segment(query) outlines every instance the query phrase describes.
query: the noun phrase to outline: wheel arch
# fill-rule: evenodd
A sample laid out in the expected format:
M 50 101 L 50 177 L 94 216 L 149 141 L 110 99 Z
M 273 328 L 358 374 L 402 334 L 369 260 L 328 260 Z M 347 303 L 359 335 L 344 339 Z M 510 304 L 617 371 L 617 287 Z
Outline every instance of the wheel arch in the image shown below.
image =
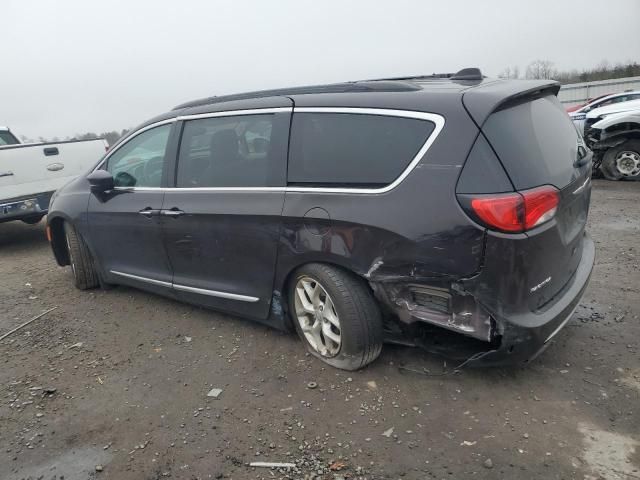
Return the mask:
M 327 265 L 341 270 L 361 279 L 368 289 L 373 292 L 372 288 L 364 274 L 360 273 L 346 258 L 336 255 L 327 256 L 305 255 L 290 258 L 286 265 L 280 265 L 278 270 L 277 279 L 274 285 L 274 297 L 279 297 L 278 299 L 283 310 L 282 320 L 286 329 L 293 331 L 294 327 L 289 312 L 289 292 L 291 283 L 294 275 L 297 270 L 306 265 L 317 263 Z

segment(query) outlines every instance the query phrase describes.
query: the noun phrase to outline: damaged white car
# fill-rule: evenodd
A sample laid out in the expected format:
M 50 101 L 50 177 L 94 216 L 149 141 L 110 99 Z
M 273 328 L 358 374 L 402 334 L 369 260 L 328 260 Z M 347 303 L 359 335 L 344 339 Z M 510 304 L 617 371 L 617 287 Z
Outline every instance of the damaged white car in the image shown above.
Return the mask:
M 594 172 L 600 171 L 605 178 L 611 180 L 629 179 L 634 180 L 640 180 L 640 106 L 634 110 L 608 115 L 590 126 L 585 133 L 586 144 L 594 151 Z

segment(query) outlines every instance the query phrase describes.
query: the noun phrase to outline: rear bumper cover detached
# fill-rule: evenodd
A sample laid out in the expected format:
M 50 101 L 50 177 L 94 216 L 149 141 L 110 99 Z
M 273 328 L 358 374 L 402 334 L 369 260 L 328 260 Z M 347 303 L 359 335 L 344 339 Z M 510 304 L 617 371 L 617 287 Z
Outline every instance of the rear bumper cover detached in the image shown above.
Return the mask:
M 503 331 L 499 347 L 488 352 L 470 364 L 478 366 L 495 366 L 509 364 L 527 363 L 533 360 L 547 348 L 552 340 L 568 322 L 582 297 L 590 279 L 595 259 L 595 246 L 593 240 L 585 233 L 581 260 L 575 273 L 569 283 L 563 289 L 560 297 L 550 308 L 537 312 L 529 312 L 502 317 L 493 315 L 497 322 L 503 326 Z

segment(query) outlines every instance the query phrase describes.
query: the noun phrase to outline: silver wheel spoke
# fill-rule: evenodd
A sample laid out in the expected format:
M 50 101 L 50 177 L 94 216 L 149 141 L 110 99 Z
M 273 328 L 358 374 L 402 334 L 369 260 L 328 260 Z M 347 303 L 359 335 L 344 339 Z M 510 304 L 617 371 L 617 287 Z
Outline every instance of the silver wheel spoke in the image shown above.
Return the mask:
M 313 305 L 308 299 L 307 297 L 305 288 L 297 287 L 296 290 L 296 295 L 304 312 L 312 314 L 315 312 Z
M 333 332 L 330 325 L 328 324 L 323 324 L 322 329 L 323 335 L 327 338 L 328 338 L 335 343 L 338 344 L 340 343 L 340 335 Z
M 337 314 L 335 313 L 335 309 L 333 303 L 330 298 L 328 298 L 323 311 L 323 317 L 327 319 L 330 323 L 339 328 L 340 326 Z
M 341 345 L 341 333 L 339 317 L 331 298 L 323 286 L 316 280 L 309 277 L 304 277 L 299 279 L 295 287 L 294 300 L 295 314 L 302 333 L 306 339 L 310 347 L 323 356 L 332 357 L 339 353 Z

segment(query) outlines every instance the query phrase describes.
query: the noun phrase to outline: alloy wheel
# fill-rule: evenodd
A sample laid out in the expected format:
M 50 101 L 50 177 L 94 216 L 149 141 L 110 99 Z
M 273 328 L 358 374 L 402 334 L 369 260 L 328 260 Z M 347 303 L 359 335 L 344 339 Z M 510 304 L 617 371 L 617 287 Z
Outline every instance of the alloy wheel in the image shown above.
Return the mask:
M 334 357 L 339 353 L 341 345 L 341 331 L 339 318 L 333 301 L 325 289 L 317 280 L 306 276 L 298 279 L 295 289 L 295 297 L 294 302 L 296 318 L 303 333 L 310 346 L 321 355 L 328 358 Z

